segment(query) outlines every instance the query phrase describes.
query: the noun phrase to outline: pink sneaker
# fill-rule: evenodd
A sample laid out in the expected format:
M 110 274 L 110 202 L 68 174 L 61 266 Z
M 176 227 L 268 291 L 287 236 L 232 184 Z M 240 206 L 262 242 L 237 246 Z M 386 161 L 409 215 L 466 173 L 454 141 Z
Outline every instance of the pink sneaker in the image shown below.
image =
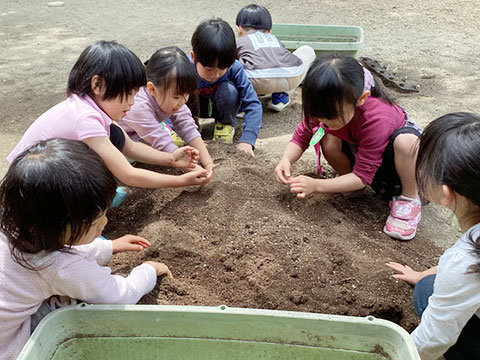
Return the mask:
M 395 239 L 407 241 L 414 238 L 416 234 L 416 229 L 421 217 L 421 202 L 417 199 L 413 199 L 403 196 L 394 197 L 390 204 L 390 212 L 383 230 L 384 233 Z

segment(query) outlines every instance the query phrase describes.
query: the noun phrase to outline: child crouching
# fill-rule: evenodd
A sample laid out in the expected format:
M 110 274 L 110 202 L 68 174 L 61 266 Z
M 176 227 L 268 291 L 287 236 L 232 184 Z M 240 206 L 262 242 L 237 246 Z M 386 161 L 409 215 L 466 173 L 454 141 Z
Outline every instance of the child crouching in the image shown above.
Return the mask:
M 42 308 L 43 316 L 48 305 L 44 301 L 54 295 L 64 296 L 98 304 L 134 304 L 154 287 L 158 276 L 165 274 L 171 276 L 169 269 L 162 263 L 148 261 L 133 269 L 128 278 L 111 274 L 111 269 L 106 266 L 113 254 L 126 251 L 139 251 L 151 243 L 140 237 L 130 235 L 111 241 L 99 238 L 107 222 L 105 213 L 115 195 L 116 183 L 112 174 L 106 167 L 99 156 L 85 144 L 79 141 L 63 139 L 52 139 L 38 144 L 20 154 L 12 163 L 0 186 L 0 266 L 2 273 L 0 280 L 0 359 L 15 359 L 30 336 L 32 317 L 38 317 L 37 311 Z

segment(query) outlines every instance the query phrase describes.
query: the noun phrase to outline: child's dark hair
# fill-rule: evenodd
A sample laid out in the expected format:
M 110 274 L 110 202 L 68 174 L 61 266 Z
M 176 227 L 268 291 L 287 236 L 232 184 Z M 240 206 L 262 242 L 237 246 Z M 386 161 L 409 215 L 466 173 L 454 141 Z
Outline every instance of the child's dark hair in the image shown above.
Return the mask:
M 115 194 L 116 182 L 111 172 L 107 169 L 99 155 L 82 142 L 64 139 L 53 139 L 41 142 L 20 154 L 12 163 L 0 185 L 0 207 L 1 211 L 0 228 L 9 240 L 13 258 L 24 267 L 34 269 L 29 263 L 26 254 L 34 254 L 44 250 L 49 252 L 57 250 L 66 251 L 88 231 L 92 224 L 109 206 Z
M 306 118 L 320 118 L 332 120 L 336 118 L 343 118 L 343 105 L 350 104 L 356 107 L 357 102 L 364 90 L 364 72 L 362 64 L 352 57 L 339 55 L 326 55 L 314 61 L 307 74 L 303 83 L 302 94 L 303 111 Z M 394 104 L 393 99 L 388 95 L 380 81 L 374 78 L 374 85 L 370 90 L 371 96 L 379 98 L 390 104 Z
M 253 29 L 259 30 L 270 31 L 272 27 L 272 18 L 270 13 L 265 7 L 253 4 L 243 7 L 237 15 L 236 20 L 236 25 L 243 28 L 248 29 L 248 28 Z
M 218 17 L 213 19 L 206 20 L 198 25 L 191 39 L 192 50 L 195 56 L 195 62 L 200 62 L 203 66 L 210 67 L 217 67 L 221 69 L 227 68 L 233 64 L 237 57 L 236 42 L 234 32 L 228 23 Z
M 445 185 L 471 202 L 476 209 L 473 209 L 480 215 L 480 115 L 472 113 L 460 112 L 445 115 L 431 122 L 425 129 L 420 138 L 416 167 L 416 178 L 421 196 L 425 197 L 432 189 L 432 185 L 440 186 Z M 474 244 L 476 253 L 480 258 L 480 237 L 472 240 Z M 470 267 L 470 272 L 480 272 L 480 262 Z
M 113 41 L 98 41 L 89 46 L 83 51 L 70 72 L 67 89 L 67 96 L 74 94 L 81 96 L 90 95 L 92 86 L 91 81 L 96 74 L 105 82 L 105 92 L 103 95 L 103 100 L 115 98 L 119 96 L 126 96 L 134 90 L 146 84 L 146 78 L 144 66 L 138 57 L 131 51 L 125 47 Z
M 190 61 L 182 50 L 175 46 L 158 49 L 145 64 L 146 68 L 147 81 L 152 82 L 155 86 L 166 90 L 175 85 L 175 95 L 191 94 L 195 92 L 197 85 L 195 74 L 195 71 Z

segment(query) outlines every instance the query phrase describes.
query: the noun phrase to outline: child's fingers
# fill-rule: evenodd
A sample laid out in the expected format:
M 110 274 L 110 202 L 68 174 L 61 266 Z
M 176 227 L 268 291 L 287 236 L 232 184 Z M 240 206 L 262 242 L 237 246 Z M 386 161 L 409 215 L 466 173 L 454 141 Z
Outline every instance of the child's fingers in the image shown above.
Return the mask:
M 209 182 L 213 176 L 213 171 L 208 171 L 207 169 L 207 175 L 205 176 L 207 180 L 208 178 Z
M 168 266 L 163 263 L 159 263 L 161 269 L 159 274 L 158 275 L 158 276 L 162 275 L 166 275 L 168 278 L 173 279 L 173 275 L 168 267 Z
M 291 178 L 291 176 L 288 180 L 288 183 L 291 185 L 299 184 L 303 181 L 302 180 L 301 176 L 296 176 L 298 177 Z
M 301 192 L 297 194 L 297 198 L 302 199 L 304 199 L 306 197 L 306 193 L 305 192 Z
M 389 262 L 385 264 L 385 265 L 390 268 L 398 271 L 399 270 L 403 270 L 406 266 L 403 265 L 399 263 L 393 262 Z
M 403 265 L 394 262 L 390 262 L 385 264 L 386 266 L 398 272 L 403 272 Z
M 148 241 L 144 239 L 140 240 L 142 241 L 137 241 L 135 242 L 139 245 L 143 247 L 141 248 L 146 248 L 151 246 L 151 243 Z
M 274 173 L 277 179 L 277 181 L 287 186 L 290 176 L 286 174 L 285 170 L 282 168 L 277 168 Z
M 151 243 L 146 239 L 140 236 L 136 235 L 129 235 L 128 241 L 131 243 L 133 243 L 141 245 L 145 247 L 147 247 L 151 245 Z

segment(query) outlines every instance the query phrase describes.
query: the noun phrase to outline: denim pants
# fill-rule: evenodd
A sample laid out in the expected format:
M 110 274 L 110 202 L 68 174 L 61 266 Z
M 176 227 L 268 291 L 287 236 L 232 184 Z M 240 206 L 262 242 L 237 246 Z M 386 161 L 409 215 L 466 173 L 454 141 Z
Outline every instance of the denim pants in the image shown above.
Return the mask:
M 224 81 L 218 85 L 215 92 L 211 98 L 199 96 L 200 108 L 200 117 L 205 117 L 207 118 L 212 117 L 216 119 L 214 121 L 225 125 L 230 125 L 235 127 L 236 123 L 235 117 L 239 111 L 240 105 L 240 95 L 235 85 L 229 81 Z
M 63 296 L 55 295 L 43 301 L 36 313 L 31 316 L 31 330 L 32 334 L 43 318 L 52 312 L 63 307 L 79 304 L 78 300 L 70 298 L 67 296 Z
M 480 359 L 480 318 L 474 315 L 467 323 L 463 329 L 455 345 L 453 345 L 444 355 L 445 360 L 457 360 Z M 428 298 L 433 294 L 435 275 L 429 275 L 419 281 L 416 285 L 413 292 L 413 304 L 416 312 L 420 319 L 428 304 Z

